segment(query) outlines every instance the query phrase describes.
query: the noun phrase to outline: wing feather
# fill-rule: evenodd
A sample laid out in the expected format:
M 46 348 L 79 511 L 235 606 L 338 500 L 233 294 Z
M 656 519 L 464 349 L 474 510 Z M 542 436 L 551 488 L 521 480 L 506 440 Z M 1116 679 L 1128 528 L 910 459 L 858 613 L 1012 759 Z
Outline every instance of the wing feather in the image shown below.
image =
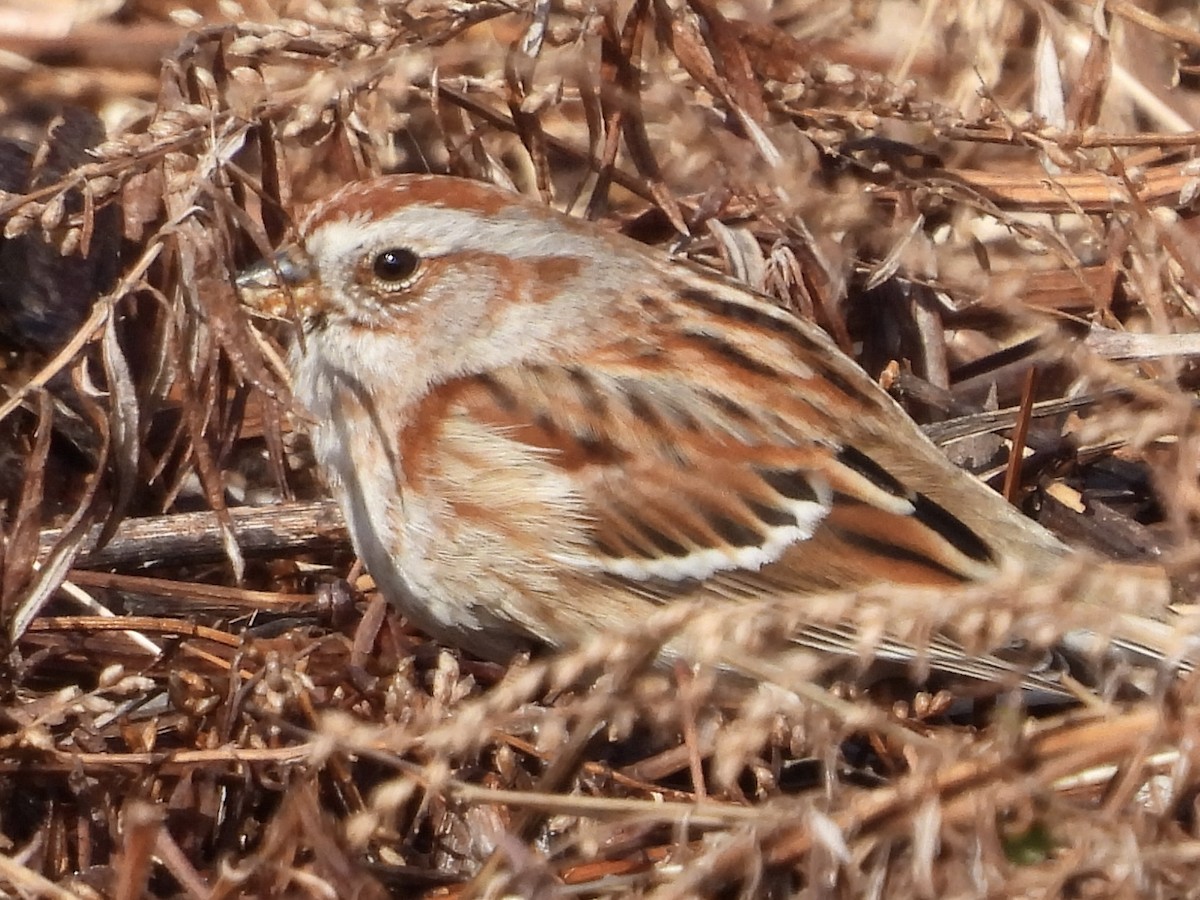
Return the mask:
M 722 571 L 758 572 L 769 567 L 775 587 L 799 594 L 887 579 L 922 584 L 942 584 L 982 577 L 993 571 L 999 558 L 974 530 L 938 503 L 900 483 L 861 449 L 805 434 L 789 410 L 767 409 L 747 390 L 713 392 L 711 379 L 680 381 L 677 369 L 666 375 L 540 365 L 500 370 L 458 385 L 454 411 L 534 450 L 575 479 L 589 530 L 586 553 L 575 551 L 560 561 L 638 581 L 659 579 L 686 583 L 692 592 L 705 592 L 703 581 Z
M 507 516 L 505 541 L 522 547 L 521 565 L 558 578 L 559 596 L 548 590 L 541 612 L 531 617 L 527 599 L 503 613 L 532 633 L 585 636 L 676 598 L 731 601 L 802 596 L 887 581 L 918 585 L 946 585 L 989 577 L 1009 558 L 1034 562 L 1057 558 L 1062 549 L 1053 538 L 948 462 L 892 400 L 810 326 L 745 296 L 721 300 L 708 291 L 676 290 L 683 303 L 668 308 L 652 297 L 633 304 L 648 318 L 628 324 L 627 337 L 589 354 L 586 367 L 567 357 L 560 362 L 516 365 L 467 376 L 437 387 L 411 419 L 401 450 L 417 479 L 432 477 L 439 459 L 475 454 L 458 478 L 446 476 L 454 503 L 486 507 L 495 484 L 517 477 L 530 482 L 501 494 L 528 498 L 543 481 L 558 512 L 541 516 L 526 503 Z M 938 668 L 985 676 L 1003 662 L 975 663 L 955 645 L 936 643 L 921 650 L 893 641 L 888 652 L 898 660 L 931 660 Z M 852 640 L 836 629 L 802 629 L 792 645 L 852 647 Z M 478 461 L 489 443 L 524 456 L 528 464 L 494 472 Z M 537 627 L 537 615 L 555 627 Z

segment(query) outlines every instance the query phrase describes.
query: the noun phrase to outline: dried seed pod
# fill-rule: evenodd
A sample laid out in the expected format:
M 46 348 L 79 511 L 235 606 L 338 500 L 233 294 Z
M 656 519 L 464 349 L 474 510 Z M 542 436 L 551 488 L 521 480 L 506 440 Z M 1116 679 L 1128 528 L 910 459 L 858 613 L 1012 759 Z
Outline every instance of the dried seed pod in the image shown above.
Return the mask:
M 129 145 L 125 141 L 115 140 L 107 140 L 100 143 L 89 151 L 91 156 L 102 161 L 106 161 L 123 158 L 129 155 L 130 151 Z
M 80 246 L 82 238 L 82 229 L 78 227 L 72 227 L 67 230 L 59 243 L 59 251 L 60 255 L 66 257 L 75 254 L 78 250 Z
M 30 202 L 19 208 L 4 224 L 3 237 L 7 240 L 13 239 L 25 234 L 32 229 L 35 222 L 41 217 L 42 205 L 35 202 Z
M 116 178 L 109 176 L 98 176 L 88 181 L 88 188 L 96 199 L 109 196 L 119 190 L 120 184 Z
M 260 38 L 254 35 L 242 35 L 231 41 L 226 52 L 227 56 L 232 57 L 252 57 L 258 54 L 263 48 L 263 44 Z
M 43 232 L 48 234 L 60 225 L 65 214 L 66 208 L 66 196 L 63 192 L 51 198 L 45 205 L 39 218 L 39 223 Z

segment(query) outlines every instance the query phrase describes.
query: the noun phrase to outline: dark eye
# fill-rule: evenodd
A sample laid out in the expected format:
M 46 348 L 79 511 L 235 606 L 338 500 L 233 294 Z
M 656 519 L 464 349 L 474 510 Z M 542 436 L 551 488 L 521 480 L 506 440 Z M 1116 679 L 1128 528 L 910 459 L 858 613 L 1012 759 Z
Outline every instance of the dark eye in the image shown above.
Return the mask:
M 387 284 L 398 285 L 408 281 L 415 274 L 421 259 L 411 250 L 404 248 L 389 248 L 378 253 L 373 260 L 372 269 L 374 276 L 379 280 Z

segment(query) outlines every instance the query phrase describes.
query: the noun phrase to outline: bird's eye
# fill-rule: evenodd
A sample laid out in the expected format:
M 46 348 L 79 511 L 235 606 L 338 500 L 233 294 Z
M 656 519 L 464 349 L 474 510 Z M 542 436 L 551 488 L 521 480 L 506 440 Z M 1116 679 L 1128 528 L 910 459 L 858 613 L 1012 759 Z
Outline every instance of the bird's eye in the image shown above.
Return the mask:
M 372 265 L 372 271 L 376 279 L 385 284 L 399 287 L 409 281 L 416 272 L 420 263 L 420 258 L 412 251 L 406 248 L 398 247 L 384 250 L 378 253 L 374 258 Z

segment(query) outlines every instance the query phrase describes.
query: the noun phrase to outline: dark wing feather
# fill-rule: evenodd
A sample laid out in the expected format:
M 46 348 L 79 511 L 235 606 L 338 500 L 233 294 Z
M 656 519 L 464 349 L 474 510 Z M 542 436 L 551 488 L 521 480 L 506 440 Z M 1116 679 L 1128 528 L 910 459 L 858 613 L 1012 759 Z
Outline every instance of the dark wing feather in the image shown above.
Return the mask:
M 860 449 L 828 439 L 799 419 L 804 407 L 767 409 L 755 400 L 754 387 L 733 381 L 747 366 L 731 364 L 730 372 L 706 373 L 680 366 L 662 374 L 559 366 L 515 367 L 476 378 L 458 393 L 463 414 L 539 451 L 577 480 L 590 533 L 591 551 L 579 564 L 636 581 L 666 580 L 687 584 L 689 592 L 705 592 L 704 582 L 720 572 L 735 572 L 752 589 L 801 594 L 886 580 L 917 584 L 945 584 L 988 576 L 1003 558 L 987 541 L 939 503 L 899 482 Z M 980 486 L 981 497 L 1000 507 L 1003 501 Z M 679 372 L 694 372 L 696 383 L 680 379 Z M 711 384 L 725 384 L 724 392 L 714 393 Z
M 531 532 L 530 553 L 580 576 L 562 585 L 606 591 L 605 608 L 632 609 L 648 600 L 790 598 L 882 582 L 941 586 L 990 577 L 1012 558 L 1035 564 L 1058 558 L 1063 546 L 980 483 L 950 464 L 891 399 L 812 327 L 746 294 L 705 284 L 703 289 L 678 288 L 673 304 L 651 297 L 632 300 L 621 340 L 588 355 L 586 367 L 567 357 L 557 364 L 519 365 L 467 377 L 440 388 L 427 403 L 438 409 L 414 416 L 406 458 L 419 457 L 423 422 L 458 420 L 476 448 L 491 434 L 540 461 L 525 475 L 557 483 L 568 474 L 576 534 L 548 539 L 543 520 Z M 996 665 L 975 665 L 955 645 L 940 640 L 921 653 L 896 641 L 892 656 L 931 659 L 940 669 L 962 668 L 990 678 Z M 795 634 L 797 646 L 823 647 L 833 640 L 850 656 L 862 649 L 836 629 Z M 599 603 L 573 612 L 579 635 L 603 614 Z M 441 428 L 442 453 L 454 454 Z M 455 485 L 460 502 L 470 486 Z

